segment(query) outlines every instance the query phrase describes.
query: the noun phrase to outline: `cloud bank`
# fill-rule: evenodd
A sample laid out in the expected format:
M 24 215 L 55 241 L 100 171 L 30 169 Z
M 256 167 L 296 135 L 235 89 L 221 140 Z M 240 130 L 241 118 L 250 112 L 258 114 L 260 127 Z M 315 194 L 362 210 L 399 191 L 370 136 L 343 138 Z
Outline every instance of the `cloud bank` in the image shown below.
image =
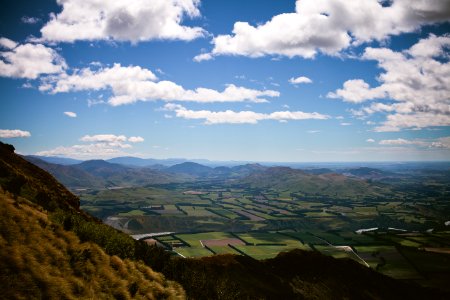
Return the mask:
M 125 135 L 103 134 L 97 135 L 86 135 L 80 138 L 80 141 L 85 144 L 78 144 L 66 147 L 64 146 L 57 147 L 53 149 L 37 152 L 36 155 L 47 156 L 59 156 L 76 158 L 81 159 L 92 159 L 93 157 L 100 158 L 109 158 L 117 156 L 130 155 L 124 150 L 133 148 L 133 146 L 126 142 L 135 143 L 144 142 L 143 138 L 139 136 L 126 137 Z
M 351 46 L 375 40 L 382 41 L 390 36 L 413 31 L 424 25 L 450 20 L 450 0 L 424 0 L 420 1 L 400 0 L 385 1 L 373 0 L 297 0 L 295 12 L 277 15 L 262 25 L 252 26 L 247 22 L 235 22 L 232 34 L 218 35 L 212 40 L 213 48 L 211 52 L 198 55 L 194 60 L 198 61 L 211 59 L 215 56 L 222 55 L 238 55 L 252 57 L 259 57 L 270 55 L 292 57 L 314 58 L 319 52 L 329 55 L 336 55 L 341 51 Z
M 54 94 L 59 93 L 75 91 L 104 90 L 108 89 L 112 91 L 112 96 L 108 101 L 109 105 L 116 106 L 130 104 L 140 101 L 153 101 L 157 100 L 170 101 L 187 101 L 207 103 L 210 102 L 238 102 L 247 101 L 256 103 L 267 102 L 266 97 L 278 97 L 280 93 L 273 90 L 258 90 L 241 87 L 230 84 L 222 91 L 200 87 L 193 90 L 188 90 L 173 82 L 164 80 L 159 81 L 155 74 L 149 70 L 138 66 L 130 66 L 126 67 L 119 64 L 115 64 L 111 67 L 101 68 L 94 70 L 87 68 L 76 70 L 71 74 L 64 73 L 56 76 L 50 76 L 44 79 L 40 87 L 40 91 L 46 91 Z
M 330 116 L 321 114 L 316 112 L 311 113 L 307 113 L 300 111 L 281 111 L 273 112 L 269 114 L 253 112 L 254 111 L 235 111 L 229 110 L 216 112 L 207 110 L 198 110 L 200 111 L 189 110 L 182 106 L 177 104 L 168 103 L 163 107 L 166 110 L 175 112 L 176 117 L 187 119 L 195 119 L 204 120 L 204 124 L 208 125 L 219 124 L 256 124 L 260 121 L 265 120 L 276 120 L 282 122 L 290 120 L 304 120 L 311 119 L 322 120 L 329 119 Z
M 450 126 L 450 65 L 448 51 L 450 44 L 450 35 L 439 36 L 431 35 L 427 38 L 423 39 L 404 52 L 398 52 L 385 48 L 366 48 L 362 60 L 375 60 L 383 71 L 378 77 L 379 86 L 372 87 L 362 79 L 354 79 L 346 81 L 342 88 L 328 94 L 328 98 L 338 98 L 356 104 L 375 99 L 384 99 L 391 102 L 376 102 L 372 104 L 354 112 L 358 116 L 370 115 L 376 113 L 383 113 L 387 114 L 386 120 L 379 126 L 375 127 L 375 131 L 381 132 L 392 131 L 399 131 L 403 129 L 419 129 L 434 126 Z

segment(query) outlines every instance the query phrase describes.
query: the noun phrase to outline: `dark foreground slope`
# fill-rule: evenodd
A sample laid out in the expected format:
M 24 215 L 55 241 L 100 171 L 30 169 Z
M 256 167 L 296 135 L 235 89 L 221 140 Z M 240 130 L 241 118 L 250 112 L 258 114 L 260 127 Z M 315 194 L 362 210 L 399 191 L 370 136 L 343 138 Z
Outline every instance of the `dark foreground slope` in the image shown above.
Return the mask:
M 188 296 L 194 299 L 448 299 L 449 295 L 390 278 L 361 265 L 350 259 L 337 259 L 310 251 L 295 250 L 285 253 L 281 253 L 275 258 L 262 261 L 258 261 L 246 256 L 222 255 L 193 259 L 177 259 L 170 266 L 172 270 L 165 270 L 166 276 L 180 282 L 186 290 Z
M 159 248 L 151 247 L 109 227 L 79 210 L 78 199 L 69 192 L 50 175 L 14 154 L 11 146 L 0 143 L 0 294 L 4 299 L 37 298 L 43 299 L 106 298 L 128 299 L 132 298 L 165 299 L 182 298 L 186 296 L 191 299 L 397 299 L 445 299 L 447 295 L 395 280 L 377 273 L 350 260 L 338 260 L 313 252 L 295 251 L 280 254 L 274 259 L 260 261 L 244 256 L 225 255 L 193 259 L 174 258 Z
M 144 263 L 125 258 L 135 256 L 139 245 L 126 235 L 106 226 L 79 210 L 79 199 L 68 191 L 49 174 L 14 154 L 12 146 L 0 143 L 0 294 L 2 299 L 125 299 L 131 298 L 156 299 L 185 299 L 185 293 L 179 284 L 165 279 L 164 275 L 154 271 Z

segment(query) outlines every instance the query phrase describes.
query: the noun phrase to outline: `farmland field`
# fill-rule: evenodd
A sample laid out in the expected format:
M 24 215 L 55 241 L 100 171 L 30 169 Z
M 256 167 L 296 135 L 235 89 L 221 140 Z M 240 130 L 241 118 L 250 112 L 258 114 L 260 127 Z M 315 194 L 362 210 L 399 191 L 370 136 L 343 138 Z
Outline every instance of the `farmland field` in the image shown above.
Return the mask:
M 230 254 L 245 255 L 257 259 L 274 258 L 278 253 L 296 248 L 308 251 L 317 251 L 333 257 L 351 259 L 392 277 L 420 282 L 425 281 L 432 286 L 442 281 L 442 274 L 450 274 L 450 231 L 443 225 L 446 216 L 443 212 L 450 212 L 450 207 L 443 197 L 430 205 L 427 199 L 418 194 L 417 199 L 406 193 L 397 193 L 391 201 L 384 198 L 349 198 L 299 194 L 285 189 L 280 191 L 275 189 L 253 188 L 204 181 L 198 184 L 194 182 L 112 190 L 85 191 L 81 196 L 82 207 L 99 218 L 114 220 L 110 224 L 121 230 L 133 234 L 168 232 L 175 233 L 155 237 L 159 244 L 175 254 L 185 257 L 199 257 L 217 254 Z M 359 234 L 355 233 L 361 229 L 365 233 Z

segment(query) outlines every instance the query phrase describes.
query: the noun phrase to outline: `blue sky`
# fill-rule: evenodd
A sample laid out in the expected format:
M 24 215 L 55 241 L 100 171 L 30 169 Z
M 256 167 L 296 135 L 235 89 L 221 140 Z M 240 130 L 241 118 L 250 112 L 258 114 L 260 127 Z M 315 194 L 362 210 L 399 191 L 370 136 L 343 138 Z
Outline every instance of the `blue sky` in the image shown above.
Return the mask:
M 2 9 L 0 21 L 0 86 L 2 93 L 0 104 L 0 140 L 14 145 L 19 153 L 70 157 L 82 159 L 105 158 L 127 155 L 158 158 L 180 157 L 219 160 L 271 161 L 272 162 L 450 160 L 450 0 L 400 1 L 362 1 L 326 0 L 278 1 L 148 0 L 112 1 L 78 0 L 48 1 L 15 1 Z

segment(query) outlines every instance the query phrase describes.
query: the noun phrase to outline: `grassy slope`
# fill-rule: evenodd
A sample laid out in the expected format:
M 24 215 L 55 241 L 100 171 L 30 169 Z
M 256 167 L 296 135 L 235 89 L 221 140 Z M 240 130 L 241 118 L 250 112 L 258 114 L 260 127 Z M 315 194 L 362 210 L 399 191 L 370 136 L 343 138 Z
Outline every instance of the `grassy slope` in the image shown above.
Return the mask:
M 21 299 L 40 298 L 47 299 L 112 298 L 127 299 L 131 297 L 146 299 L 155 299 L 166 298 L 170 299 L 183 298 L 184 292 L 178 284 L 165 280 L 163 275 L 154 271 L 142 263 L 107 255 L 99 246 L 91 243 L 82 243 L 74 233 L 67 231 L 49 219 L 47 213 L 38 206 L 20 197 L 15 200 L 10 196 L 0 192 L 0 293 L 4 299 Z
M 15 154 L 10 146 L 0 143 L 0 294 L 4 299 L 39 298 L 43 299 L 110 298 L 127 299 L 131 297 L 152 299 L 159 298 L 184 298 L 184 290 L 177 284 L 166 280 L 162 274 L 153 271 L 142 263 L 119 258 L 116 254 L 123 258 L 148 257 L 149 249 L 134 241 L 128 236 L 100 223 L 95 219 L 79 209 L 79 200 L 49 174 Z

